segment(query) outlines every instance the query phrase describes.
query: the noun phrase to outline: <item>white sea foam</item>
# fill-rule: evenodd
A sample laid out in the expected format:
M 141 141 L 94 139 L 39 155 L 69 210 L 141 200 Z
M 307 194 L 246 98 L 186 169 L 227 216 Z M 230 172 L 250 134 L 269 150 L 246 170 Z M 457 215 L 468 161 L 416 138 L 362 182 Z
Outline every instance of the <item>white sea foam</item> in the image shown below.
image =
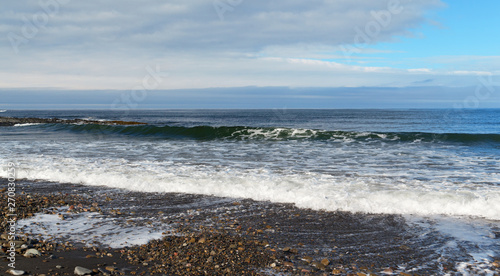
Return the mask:
M 391 177 L 384 178 L 378 175 L 349 176 L 325 174 L 314 172 L 275 171 L 268 169 L 218 168 L 202 164 L 179 164 L 169 161 L 132 161 L 125 159 L 68 158 L 43 156 L 30 158 L 20 162 L 17 172 L 19 178 L 38 179 L 67 183 L 79 183 L 87 185 L 100 185 L 145 192 L 175 192 L 213 195 L 227 197 L 248 198 L 278 202 L 295 203 L 298 207 L 329 210 L 342 210 L 354 212 L 431 215 L 470 216 L 500 221 L 500 192 L 497 187 L 482 186 L 474 187 L 458 186 L 454 183 L 447 183 L 444 178 L 439 189 L 434 188 L 433 183 L 411 179 L 395 179 Z M 4 169 L 0 173 L 0 177 L 6 177 L 8 172 Z
M 120 248 L 126 246 L 130 246 L 146 244 L 149 240 L 162 238 L 162 231 L 153 227 L 141 226 L 127 226 L 122 223 L 117 223 L 112 219 L 103 217 L 98 213 L 85 212 L 78 214 L 67 214 L 64 219 L 55 214 L 37 214 L 33 217 L 18 221 L 18 227 L 26 233 L 41 234 L 43 238 L 61 238 L 65 241 L 84 243 L 88 246 L 99 244 L 115 248 Z
M 28 126 L 41 125 L 41 123 L 23 123 L 21 124 L 15 124 L 14 127 L 23 127 Z
M 424 231 L 432 232 L 437 231 L 446 239 L 451 238 L 443 247 L 436 251 L 441 254 L 441 258 L 445 260 L 459 251 L 459 254 L 467 253 L 470 257 L 470 261 L 466 262 L 461 262 L 457 264 L 457 270 L 464 275 L 476 275 L 480 273 L 488 273 L 493 271 L 487 269 L 499 254 L 500 250 L 500 244 L 497 239 L 498 223 L 493 221 L 482 219 L 474 219 L 466 217 L 433 216 L 424 218 L 415 216 L 405 216 L 407 222 L 424 228 Z M 494 274 L 484 274 L 488 276 Z

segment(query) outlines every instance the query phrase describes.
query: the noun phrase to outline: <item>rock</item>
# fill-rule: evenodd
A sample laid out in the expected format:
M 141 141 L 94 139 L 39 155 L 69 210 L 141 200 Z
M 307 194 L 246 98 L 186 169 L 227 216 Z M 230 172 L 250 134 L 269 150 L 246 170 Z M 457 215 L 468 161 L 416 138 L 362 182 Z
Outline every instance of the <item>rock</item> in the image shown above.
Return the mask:
M 28 258 L 32 258 L 41 256 L 41 254 L 38 250 L 34 249 L 29 249 L 25 252 L 24 256 Z
M 325 265 L 323 266 L 328 266 L 330 262 L 327 258 L 323 258 L 325 259 L 321 260 L 321 264 Z
M 146 125 L 146 123 L 137 122 L 117 121 L 100 121 L 81 119 L 71 119 L 69 120 L 54 118 L 47 119 L 43 118 L 22 118 L 4 117 L 0 117 L 0 126 L 13 126 L 17 124 L 35 123 L 50 124 L 86 124 L 109 125 Z
M 324 270 L 326 267 L 326 266 L 319 262 L 315 262 L 317 261 L 313 262 L 312 263 L 311 265 L 316 268 L 320 270 Z
M 21 270 L 15 270 L 11 269 L 6 272 L 12 275 L 24 275 L 25 273 L 25 271 Z
M 58 269 L 62 269 L 64 267 L 60 265 L 56 265 L 57 270 Z
M 206 239 L 203 237 L 199 239 L 198 243 L 205 243 Z
M 345 272 L 344 270 L 337 269 L 333 269 L 332 272 L 333 275 L 339 275 Z
M 293 267 L 294 266 L 292 262 L 290 262 L 284 261 L 283 264 L 283 266 L 288 267 Z
M 113 266 L 106 266 L 105 269 L 112 272 L 115 271 L 116 271 L 117 268 Z
M 313 259 L 311 259 L 313 258 L 309 256 L 305 256 L 301 258 L 301 260 L 307 262 L 307 263 L 311 263 Z
M 382 273 L 389 274 L 395 273 L 394 272 L 394 270 L 393 269 L 389 267 L 389 268 L 384 269 Z
M 497 260 L 492 263 L 493 266 L 498 268 L 499 266 L 500 268 L 500 260 Z
M 88 275 L 92 274 L 92 270 L 82 267 L 78 266 L 76 266 L 74 270 L 74 274 L 79 275 Z
M 98 268 L 98 273 L 99 271 L 102 275 L 107 276 L 111 275 L 109 274 L 111 273 L 107 273 L 109 272 L 101 268 Z

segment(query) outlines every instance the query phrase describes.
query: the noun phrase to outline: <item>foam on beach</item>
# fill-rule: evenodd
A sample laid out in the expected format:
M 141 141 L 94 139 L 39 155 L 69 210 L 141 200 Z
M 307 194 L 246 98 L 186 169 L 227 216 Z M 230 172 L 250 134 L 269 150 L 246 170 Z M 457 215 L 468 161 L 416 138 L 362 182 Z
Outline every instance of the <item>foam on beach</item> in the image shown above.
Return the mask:
M 127 246 L 142 245 L 153 239 L 158 239 L 162 237 L 162 230 L 165 231 L 166 225 L 161 229 L 155 228 L 151 226 L 139 226 L 127 225 L 112 218 L 106 218 L 95 212 L 86 212 L 78 214 L 65 214 L 63 207 L 58 210 L 65 215 L 51 214 L 37 214 L 30 218 L 18 221 L 18 226 L 24 233 L 39 234 L 45 239 L 49 239 L 61 240 L 65 242 L 81 243 L 87 246 L 97 245 L 115 248 L 121 248 Z
M 144 192 L 168 192 L 210 195 L 238 198 L 250 198 L 256 200 L 295 204 L 299 207 L 318 210 L 359 212 L 387 214 L 412 214 L 425 216 L 433 215 L 468 216 L 493 220 L 500 220 L 500 192 L 496 189 L 488 190 L 488 186 L 478 187 L 471 189 L 456 189 L 456 185 L 448 188 L 445 182 L 439 190 L 425 181 L 410 180 L 406 181 L 386 179 L 373 176 L 354 177 L 334 176 L 328 174 L 291 172 L 281 173 L 264 169 L 217 169 L 203 165 L 181 165 L 166 161 L 161 162 L 145 161 L 132 162 L 122 159 L 99 160 L 66 158 L 50 158 L 45 156 L 38 158 L 32 158 L 19 164 L 18 177 L 33 180 L 42 180 L 98 186 L 104 186 Z M 7 170 L 1 170 L 0 177 L 7 177 Z

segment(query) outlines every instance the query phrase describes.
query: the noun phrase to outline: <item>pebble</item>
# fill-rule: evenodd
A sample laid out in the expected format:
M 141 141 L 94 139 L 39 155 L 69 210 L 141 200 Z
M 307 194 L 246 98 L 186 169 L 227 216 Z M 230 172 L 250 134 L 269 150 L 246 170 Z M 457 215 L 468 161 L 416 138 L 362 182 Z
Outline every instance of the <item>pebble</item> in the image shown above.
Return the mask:
M 74 270 L 74 274 L 79 275 L 88 275 L 92 274 L 92 270 L 82 267 L 78 266 L 76 266 Z
M 333 269 L 332 272 L 333 275 L 339 275 L 345 272 L 344 270 L 337 269 Z
M 305 256 L 301 258 L 301 260 L 307 262 L 307 263 L 311 263 L 313 260 L 313 258 L 309 256 Z
M 6 272 L 12 275 L 24 275 L 25 273 L 25 271 L 21 270 L 15 270 L 11 269 Z
M 117 268 L 113 266 L 106 266 L 105 269 L 112 272 L 117 270 Z
M 316 268 L 320 270 L 324 270 L 326 267 L 326 266 L 319 262 L 315 262 L 317 261 L 313 262 L 312 261 L 311 265 Z
M 283 265 L 286 267 L 292 267 L 295 265 L 291 262 L 286 261 L 282 263 L 284 264 Z
M 107 273 L 109 272 L 101 268 L 98 268 L 98 273 L 99 271 L 102 275 L 107 276 L 111 274 Z
M 383 270 L 383 273 L 387 274 L 391 274 L 395 271 L 391 268 L 387 268 Z
M 41 254 L 38 250 L 34 249 L 29 249 L 25 252 L 24 257 L 30 258 L 37 257 L 41 256 Z
M 123 252 L 125 258 L 129 259 L 133 265 L 139 265 L 146 260 L 149 264 L 148 269 L 150 274 L 155 275 L 221 275 L 225 274 L 230 275 L 260 275 L 251 267 L 272 267 L 273 262 L 276 268 L 276 258 L 269 254 L 265 249 L 263 242 L 238 236 L 229 235 L 225 233 L 203 232 L 194 234 L 186 230 L 190 237 L 174 236 L 168 236 L 160 240 L 151 241 L 147 244 L 142 246 L 131 248 Z M 204 243 L 199 242 L 202 238 L 206 239 Z M 193 239 L 198 242 L 191 243 Z M 187 243 L 187 247 L 183 245 Z

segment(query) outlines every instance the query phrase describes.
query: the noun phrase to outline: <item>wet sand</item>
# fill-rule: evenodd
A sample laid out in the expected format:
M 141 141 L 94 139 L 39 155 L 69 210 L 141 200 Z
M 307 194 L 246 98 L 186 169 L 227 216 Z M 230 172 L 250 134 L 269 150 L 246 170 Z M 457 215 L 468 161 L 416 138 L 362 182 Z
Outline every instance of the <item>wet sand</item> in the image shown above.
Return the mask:
M 447 241 L 435 233 L 430 233 L 409 225 L 401 216 L 389 215 L 356 214 L 345 212 L 324 212 L 297 208 L 290 204 L 280 204 L 242 199 L 233 199 L 199 195 L 139 193 L 110 188 L 20 180 L 17 184 L 17 201 L 32 201 L 24 207 L 18 206 L 18 214 L 27 218 L 38 212 L 57 215 L 69 223 L 74 218 L 89 213 L 95 213 L 101 221 L 107 220 L 125 228 L 140 228 L 152 233 L 161 231 L 163 238 L 141 246 L 131 246 L 112 248 L 105 244 L 107 238 L 102 236 L 90 236 L 84 240 L 74 241 L 69 234 L 54 233 L 49 240 L 32 232 L 28 237 L 39 239 L 41 257 L 28 259 L 18 254 L 15 267 L 36 275 L 73 275 L 74 266 L 82 266 L 94 271 L 98 275 L 181 275 L 366 275 L 370 273 L 377 275 L 439 275 L 455 272 L 456 262 L 467 260 L 468 256 L 457 254 L 454 259 L 443 260 L 438 252 Z M 4 258 L 0 263 L 0 272 L 6 271 L 8 262 Z M 0 179 L 0 185 L 7 187 L 6 180 Z M 500 271 L 493 264 L 490 269 Z M 115 271 L 106 270 L 107 266 Z

